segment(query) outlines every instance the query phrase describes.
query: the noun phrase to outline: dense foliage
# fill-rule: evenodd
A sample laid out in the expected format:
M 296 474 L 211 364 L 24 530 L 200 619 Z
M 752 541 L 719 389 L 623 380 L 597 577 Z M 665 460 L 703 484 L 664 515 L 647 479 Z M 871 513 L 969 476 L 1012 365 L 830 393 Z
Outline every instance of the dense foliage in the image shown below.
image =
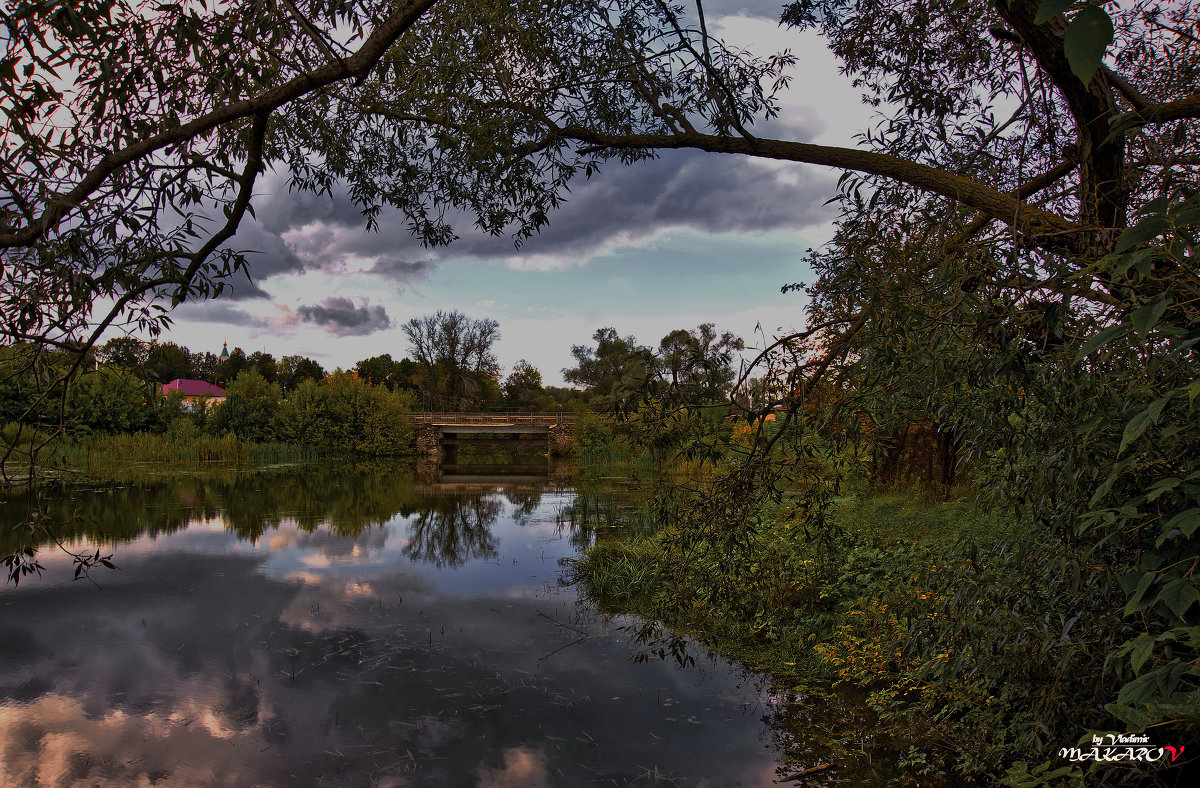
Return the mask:
M 521 358 L 501 385 L 504 407 L 513 410 L 536 410 L 555 407 L 554 397 L 548 397 L 544 390 L 540 371 Z
M 678 446 L 716 463 L 686 491 L 676 486 L 659 494 L 657 539 L 647 614 L 709 626 L 763 615 L 776 624 L 792 613 L 835 624 L 834 632 L 798 644 L 841 679 L 877 688 L 876 707 L 896 729 L 918 726 L 929 734 L 907 760 L 915 773 L 951 771 L 1018 784 L 1173 781 L 1178 773 L 1092 764 L 1089 771 L 1052 756 L 1094 731 L 1149 732 L 1157 744 L 1193 741 L 1200 718 L 1200 557 L 1200 433 L 1196 426 L 1200 211 L 1195 89 L 1200 23 L 1194 5 L 1046 3 L 792 3 L 784 20 L 821 31 L 867 98 L 890 113 L 863 139 L 887 164 L 911 160 L 962 183 L 953 191 L 883 169 L 843 177 L 836 237 L 808 259 L 816 281 L 784 287 L 807 295 L 809 330 L 771 345 L 757 360 L 758 383 L 735 397 L 750 420 L 725 457 L 683 432 Z M 1018 543 L 974 534 L 967 544 L 917 549 L 895 541 L 863 542 L 837 515 L 838 493 L 849 479 L 884 486 L 907 476 L 942 494 L 955 482 L 1022 529 Z M 790 540 L 810 541 L 819 551 L 800 550 L 818 594 L 763 612 L 780 595 L 778 555 L 799 550 Z M 972 183 L 988 183 L 1020 202 L 1006 218 L 969 194 Z M 937 472 L 910 474 L 915 434 Z M 648 392 L 636 409 L 659 408 L 655 425 L 673 413 Z M 1100 60 L 1110 42 L 1121 75 Z M 793 524 L 778 546 L 780 519 Z M 672 601 L 686 592 L 698 607 Z
M 412 453 L 412 431 L 407 416 L 415 404 L 411 394 L 402 389 L 394 392 L 348 373 L 339 372 L 316 379 L 299 374 L 293 386 L 267 379 L 259 370 L 265 358 L 275 368 L 274 360 L 266 353 L 251 354 L 257 363 L 247 364 L 226 388 L 226 396 L 222 402 L 186 402 L 179 392 L 163 397 L 145 361 L 129 365 L 107 364 L 78 375 L 72 386 L 63 386 L 61 371 L 72 359 L 62 354 L 42 354 L 33 368 L 20 355 L 31 351 L 28 347 L 6 348 L 0 364 L 0 422 L 3 426 L 3 464 L 10 473 L 26 474 L 43 449 L 47 457 L 62 457 L 62 449 L 88 442 L 89 436 L 147 434 L 162 437 L 148 442 L 170 453 L 168 444 L 177 444 L 180 459 L 221 460 L 221 449 L 203 448 L 203 459 L 189 449 L 198 439 L 231 436 L 242 443 L 228 445 L 230 461 L 243 460 L 250 444 L 280 442 L 309 445 L 336 455 L 379 456 L 406 456 Z M 137 448 L 128 459 L 151 459 Z M 248 358 L 237 348 L 228 358 Z M 120 462 L 120 448 L 107 460 Z M 160 345 L 143 346 L 153 353 Z
M 850 433 L 886 436 L 916 422 L 943 434 L 957 464 L 973 464 L 992 505 L 1009 507 L 1039 540 L 1036 555 L 1058 558 L 1008 566 L 1008 575 L 1041 592 L 1028 602 L 1030 616 L 1062 621 L 1063 666 L 1090 679 L 1080 692 L 1105 712 L 1075 726 L 1140 731 L 1153 727 L 1159 737 L 1193 737 L 1200 714 L 1200 595 L 1196 582 L 1200 438 L 1194 406 L 1200 321 L 1196 252 L 1200 219 L 1194 121 L 1186 114 L 1173 126 L 1131 120 L 1156 101 L 1186 100 L 1200 55 L 1184 31 L 1198 29 L 1194 7 L 1159 9 L 1148 2 L 1117 10 L 1116 60 L 1130 67 L 1136 89 L 1105 68 L 1093 74 L 1057 73 L 1049 52 L 997 33 L 988 18 L 1007 23 L 1021 35 L 1056 33 L 1065 23 L 1043 13 L 1031 28 L 1015 2 L 968 23 L 961 18 L 924 28 L 921 16 L 871 15 L 873 6 L 841 7 L 834 3 L 796 3 L 786 18 L 798 24 L 820 24 L 868 94 L 898 104 L 897 115 L 869 139 L 891 155 L 921 154 L 939 166 L 1006 182 L 1017 191 L 1029 172 L 1051 172 L 1059 159 L 1080 168 L 1076 185 L 1037 193 L 1037 203 L 1093 230 L 1088 241 L 1044 243 L 1007 231 L 990 233 L 975 212 L 888 181 L 846 178 L 837 238 L 810 259 L 818 280 L 809 289 L 811 323 L 825 327 L 822 350 L 794 370 L 792 386 L 812 388 L 815 377 L 847 395 L 826 416 Z M 929 628 L 907 651 L 928 662 L 936 653 L 978 654 L 942 671 L 966 679 L 985 664 L 979 650 L 991 637 L 968 626 L 979 599 L 962 591 L 966 580 L 946 587 L 945 626 Z M 996 98 L 1009 95 L 1023 102 L 1006 124 L 989 119 Z M 1029 658 L 1012 643 L 988 651 L 987 665 Z M 896 35 L 864 39 L 853 32 L 882 18 Z M 1039 58 L 1038 82 L 1019 82 L 1021 56 Z M 919 41 L 928 62 L 914 68 L 896 59 Z M 964 46 L 968 33 L 989 31 L 989 46 Z M 1089 5 L 1071 19 L 1071 26 L 1099 10 Z M 957 124 L 955 134 L 938 130 L 948 119 Z M 1147 82 L 1153 62 L 1162 81 Z M 1001 597 L 990 606 L 1014 608 Z M 1029 731 L 1025 747 L 1042 738 Z M 1096 112 L 1107 121 L 1094 129 Z
M 575 345 L 570 349 L 577 365 L 563 370 L 565 380 L 582 388 L 590 403 L 598 409 L 623 411 L 635 406 L 638 399 L 647 395 L 661 396 L 676 404 L 697 407 L 727 403 L 736 374 L 734 368 L 737 352 L 745 349 L 744 340 L 727 331 L 718 333 L 713 323 L 704 323 L 692 330 L 676 329 L 662 338 L 657 348 L 641 345 L 634 336 L 620 336 L 616 329 L 609 327 L 599 329 L 592 335 L 597 346 Z
M 413 403 L 413 396 L 369 385 L 355 376 L 347 373 L 335 374 L 319 382 L 305 381 L 292 392 L 276 408 L 271 424 L 274 437 L 278 440 L 316 445 L 340 453 L 385 456 L 407 455 L 412 452 L 412 428 L 406 416 Z

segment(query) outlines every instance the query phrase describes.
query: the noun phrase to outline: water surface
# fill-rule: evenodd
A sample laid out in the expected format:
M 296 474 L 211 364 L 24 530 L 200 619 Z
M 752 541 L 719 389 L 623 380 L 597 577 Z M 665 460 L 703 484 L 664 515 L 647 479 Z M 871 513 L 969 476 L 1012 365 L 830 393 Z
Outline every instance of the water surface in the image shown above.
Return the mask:
M 119 571 L 91 570 L 100 587 L 72 577 L 72 560 L 56 547 L 41 548 L 43 575 L 0 590 L 0 782 L 6 785 L 339 786 L 560 786 L 605 785 L 754 786 L 775 784 L 780 760 L 779 708 L 763 681 L 697 649 L 685 668 L 670 660 L 634 661 L 638 648 L 617 625 L 589 612 L 572 587 L 561 585 L 562 564 L 595 536 L 563 523 L 575 490 L 540 477 L 450 477 L 425 483 L 400 470 L 322 467 L 47 493 L 37 505 L 69 549 L 111 552 Z M 27 541 L 30 499 L 10 492 L 0 508 L 0 549 L 9 554 Z

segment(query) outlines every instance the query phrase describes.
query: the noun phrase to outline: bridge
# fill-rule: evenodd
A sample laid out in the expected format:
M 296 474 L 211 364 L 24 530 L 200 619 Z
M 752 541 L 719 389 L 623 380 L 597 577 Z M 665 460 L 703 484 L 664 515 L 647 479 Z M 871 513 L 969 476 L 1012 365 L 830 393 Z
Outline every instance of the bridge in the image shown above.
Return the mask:
M 432 424 L 440 426 L 508 426 L 531 427 L 538 431 L 560 424 L 573 424 L 577 418 L 575 412 L 560 411 L 551 413 L 483 412 L 416 412 L 408 414 L 412 424 Z
M 408 415 L 415 429 L 418 454 L 440 459 L 452 464 L 457 460 L 457 446 L 484 445 L 528 445 L 545 446 L 551 455 L 564 455 L 569 453 L 573 445 L 572 430 L 577 417 L 571 412 L 540 413 L 454 412 L 417 412 Z

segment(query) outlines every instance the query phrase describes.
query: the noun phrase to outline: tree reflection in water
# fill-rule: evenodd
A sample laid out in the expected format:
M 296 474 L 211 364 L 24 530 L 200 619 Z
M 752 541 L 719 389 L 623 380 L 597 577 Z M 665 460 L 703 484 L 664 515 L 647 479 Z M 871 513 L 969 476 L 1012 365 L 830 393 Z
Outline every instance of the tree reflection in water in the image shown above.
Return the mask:
M 610 619 L 565 586 L 562 567 L 590 538 L 609 538 L 627 497 L 592 488 L 584 497 L 550 479 L 457 475 L 418 482 L 406 468 L 323 465 L 255 474 L 195 476 L 132 484 L 45 490 L 38 502 L 66 541 L 103 544 L 123 571 L 102 580 L 106 593 L 70 584 L 62 559 L 0 601 L 0 736 L 9 784 L 34 784 L 49 764 L 65 764 L 89 784 L 368 785 L 387 773 L 415 785 L 584 785 L 600 774 L 621 785 L 643 782 L 652 769 L 667 783 L 763 786 L 823 762 L 850 784 L 881 784 L 856 778 L 871 750 L 869 719 L 787 688 L 744 687 L 741 671 L 659 626 L 640 639 L 635 618 Z M 29 529 L 18 528 L 31 500 L 0 490 L 0 537 L 11 549 L 27 544 Z M 81 638 L 80 626 L 103 621 Z
M 493 495 L 462 496 L 427 498 L 427 506 L 409 522 L 408 543 L 402 552 L 412 560 L 433 564 L 438 568 L 459 566 L 473 559 L 494 560 L 497 556 L 496 541 L 490 529 L 501 514 L 502 502 Z
M 398 518 L 406 520 L 408 544 L 403 552 L 412 560 L 453 568 L 473 560 L 495 560 L 498 548 L 491 529 L 509 503 L 514 521 L 525 527 L 541 503 L 545 480 L 531 482 L 527 476 L 517 483 L 491 481 L 449 484 L 416 482 L 411 474 L 387 465 L 347 464 L 257 472 L 234 471 L 95 487 L 80 486 L 41 490 L 42 494 L 10 489 L 0 492 L 0 554 L 7 555 L 29 548 L 37 550 L 52 546 L 52 536 L 67 545 L 78 541 L 117 547 L 114 561 L 120 562 L 119 543 L 178 532 L 197 522 L 218 523 L 241 539 L 254 543 L 285 526 L 307 534 L 357 542 L 373 529 L 381 529 Z M 28 513 L 38 511 L 39 528 L 31 528 Z
M 511 516 L 517 524 L 524 526 L 530 522 L 530 518 L 541 504 L 542 498 L 542 493 L 540 489 L 523 485 L 506 488 L 503 492 L 504 498 L 514 507 Z

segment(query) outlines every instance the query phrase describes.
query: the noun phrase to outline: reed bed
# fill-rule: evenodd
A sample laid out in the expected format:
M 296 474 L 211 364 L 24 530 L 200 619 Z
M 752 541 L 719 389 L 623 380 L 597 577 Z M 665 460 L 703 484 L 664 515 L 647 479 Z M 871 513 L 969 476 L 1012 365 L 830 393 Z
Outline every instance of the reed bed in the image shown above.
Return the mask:
M 149 433 L 98 435 L 63 442 L 44 457 L 48 466 L 60 471 L 77 472 L 96 478 L 123 478 L 131 469 L 152 467 L 158 470 L 198 470 L 212 466 L 227 468 L 248 468 L 252 466 L 306 463 L 320 459 L 318 448 L 309 445 L 286 443 L 254 443 L 229 435 L 218 437 L 202 435 L 182 439 L 178 436 Z

